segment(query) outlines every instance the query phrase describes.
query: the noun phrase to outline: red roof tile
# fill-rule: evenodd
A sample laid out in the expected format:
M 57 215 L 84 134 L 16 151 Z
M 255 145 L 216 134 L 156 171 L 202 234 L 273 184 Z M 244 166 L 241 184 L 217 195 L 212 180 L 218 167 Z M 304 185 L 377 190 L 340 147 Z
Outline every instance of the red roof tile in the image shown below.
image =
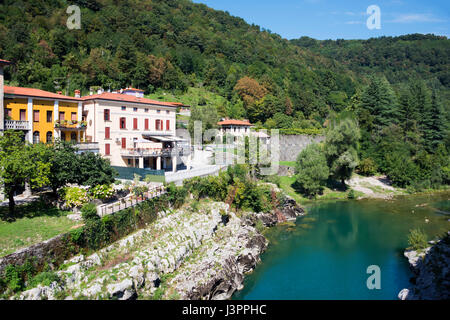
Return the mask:
M 144 98 L 137 97 L 130 95 L 115 93 L 103 92 L 105 93 L 100 94 L 85 96 L 80 99 L 84 100 L 84 101 L 100 99 L 100 100 L 104 100 L 119 101 L 137 103 L 146 104 L 159 105 L 164 106 L 175 107 L 179 105 L 171 102 L 163 102 L 155 100 Z
M 135 91 L 144 92 L 144 90 L 133 88 L 125 88 L 127 89 L 123 89 L 123 91 Z
M 11 62 L 7 60 L 1 59 L 0 60 L 0 65 L 6 65 L 11 64 Z
M 228 119 L 230 120 L 226 120 L 218 122 L 218 125 L 235 125 L 248 126 L 252 126 L 252 125 L 248 120 L 242 121 L 244 120 L 236 120 Z
M 18 87 L 4 86 L 4 93 L 7 94 L 22 96 L 33 97 L 47 98 L 64 100 L 68 100 L 81 101 L 81 99 L 79 98 L 72 97 L 46 91 L 38 89 L 32 88 Z

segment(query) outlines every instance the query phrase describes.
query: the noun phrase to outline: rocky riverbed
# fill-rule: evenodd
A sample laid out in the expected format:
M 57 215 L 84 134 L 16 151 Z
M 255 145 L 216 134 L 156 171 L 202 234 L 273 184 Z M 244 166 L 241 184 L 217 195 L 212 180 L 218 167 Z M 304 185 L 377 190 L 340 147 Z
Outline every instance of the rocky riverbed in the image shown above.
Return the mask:
M 294 200 L 287 198 L 278 213 L 256 213 L 250 212 L 235 214 L 226 203 L 208 201 L 202 202 L 199 208 L 185 208 L 161 212 L 156 222 L 146 229 L 142 229 L 111 245 L 87 257 L 80 255 L 66 261 L 64 268 L 57 272 L 60 280 L 48 286 L 40 286 L 21 293 L 12 299 L 28 299 L 32 300 L 49 299 L 162 299 L 229 299 L 236 290 L 242 289 L 245 274 L 251 272 L 260 260 L 260 255 L 268 245 L 267 239 L 257 230 L 256 225 L 272 226 L 280 220 L 280 211 L 285 220 L 293 220 L 304 213 L 303 209 L 297 206 Z
M 398 298 L 401 300 L 446 300 L 450 299 L 450 230 L 447 235 L 441 240 L 435 243 L 431 246 L 421 251 L 407 250 L 404 254 L 408 260 L 412 271 L 414 275 L 411 281 L 413 285 L 400 291 Z

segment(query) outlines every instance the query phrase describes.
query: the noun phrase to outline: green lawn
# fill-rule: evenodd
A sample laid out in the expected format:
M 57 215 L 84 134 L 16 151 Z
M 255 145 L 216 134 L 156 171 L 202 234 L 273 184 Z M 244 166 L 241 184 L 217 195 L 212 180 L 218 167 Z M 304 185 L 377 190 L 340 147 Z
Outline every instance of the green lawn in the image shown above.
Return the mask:
M 16 208 L 19 217 L 13 222 L 7 222 L 0 219 L 0 257 L 14 252 L 21 248 L 26 247 L 51 238 L 60 234 L 66 232 L 79 223 L 71 220 L 66 217 L 67 212 L 39 204 L 21 206 Z M 0 212 L 3 216 L 8 207 L 1 207 Z
M 314 200 L 303 196 L 294 189 L 292 185 L 295 181 L 295 177 L 280 176 L 280 188 L 286 192 L 290 196 L 300 204 L 308 202 Z M 349 188 L 345 191 L 333 190 L 329 188 L 325 187 L 322 194 L 317 196 L 316 200 L 332 200 L 347 199 L 349 193 L 351 189 Z M 355 190 L 355 196 L 358 197 L 364 194 Z

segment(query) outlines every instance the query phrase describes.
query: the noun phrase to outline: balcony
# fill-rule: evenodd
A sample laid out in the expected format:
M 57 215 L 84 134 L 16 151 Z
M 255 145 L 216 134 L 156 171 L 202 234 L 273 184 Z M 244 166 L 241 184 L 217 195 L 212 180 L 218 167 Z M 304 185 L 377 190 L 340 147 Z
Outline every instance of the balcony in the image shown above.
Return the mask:
M 164 149 L 154 148 L 129 148 L 127 149 L 122 149 L 121 151 L 121 155 L 125 157 L 168 157 L 181 156 L 185 155 L 183 149 L 178 149 L 168 148 Z
M 74 145 L 78 150 L 80 152 L 84 152 L 89 151 L 91 152 L 98 153 L 100 149 L 98 143 L 88 142 L 84 143 L 78 143 Z
M 29 121 L 21 121 L 9 120 L 5 120 L 4 123 L 4 129 L 7 130 L 30 130 L 31 127 Z
M 85 130 L 87 126 L 87 122 L 85 121 L 77 122 L 79 121 L 65 120 L 56 120 L 54 123 L 55 130 L 56 129 L 62 129 L 70 131 L 83 130 Z

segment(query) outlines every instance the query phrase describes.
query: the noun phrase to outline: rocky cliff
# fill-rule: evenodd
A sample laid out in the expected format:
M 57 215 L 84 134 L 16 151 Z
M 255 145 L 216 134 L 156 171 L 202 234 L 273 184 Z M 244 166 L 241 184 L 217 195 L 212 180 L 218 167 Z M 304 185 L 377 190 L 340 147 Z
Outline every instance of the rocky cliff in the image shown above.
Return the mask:
M 13 298 L 34 300 L 45 299 L 118 299 L 122 300 L 135 299 L 229 299 L 236 290 L 242 289 L 245 274 L 251 272 L 260 260 L 260 256 L 267 246 L 267 240 L 255 227 L 257 220 L 261 220 L 265 226 L 273 226 L 279 221 L 279 214 L 271 213 L 255 213 L 251 212 L 236 214 L 230 210 L 227 204 L 219 202 L 204 202 L 199 209 L 185 208 L 174 211 L 161 212 L 157 221 L 148 228 L 140 230 L 113 244 L 87 257 L 80 255 L 67 261 L 63 270 L 57 272 L 60 280 L 48 286 L 40 286 L 24 292 Z M 292 220 L 305 213 L 294 201 L 288 197 L 280 207 L 280 211 L 286 220 Z
M 446 300 L 450 299 L 450 230 L 447 235 L 441 240 L 437 242 L 432 246 L 420 252 L 411 250 L 405 251 L 404 255 L 408 260 L 412 271 L 414 275 L 411 280 L 413 287 L 403 289 L 397 297 L 401 300 Z

